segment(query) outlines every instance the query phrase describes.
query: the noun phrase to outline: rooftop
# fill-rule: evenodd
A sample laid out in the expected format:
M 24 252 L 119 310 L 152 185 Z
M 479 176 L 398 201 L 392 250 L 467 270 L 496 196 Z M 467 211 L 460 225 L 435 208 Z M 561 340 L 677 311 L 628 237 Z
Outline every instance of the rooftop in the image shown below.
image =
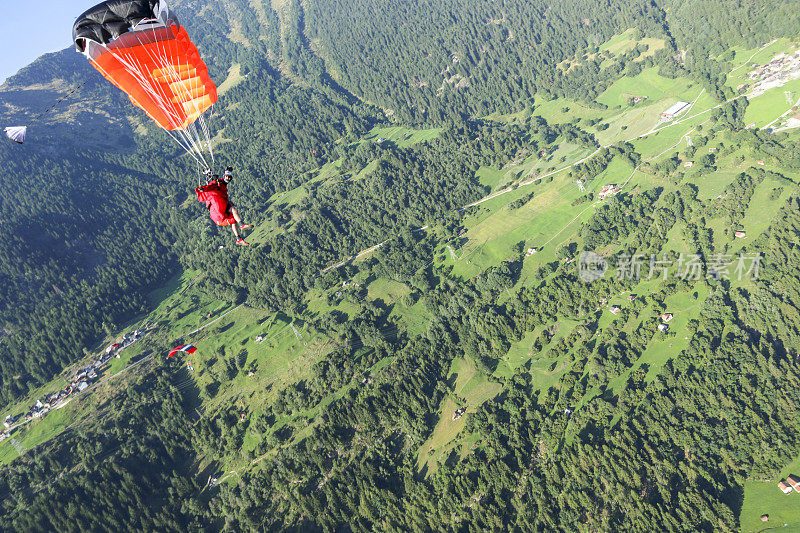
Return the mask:
M 678 101 L 663 112 L 662 111 L 662 116 L 670 115 L 672 116 L 676 115 L 682 111 L 691 104 L 687 103 L 689 102 Z

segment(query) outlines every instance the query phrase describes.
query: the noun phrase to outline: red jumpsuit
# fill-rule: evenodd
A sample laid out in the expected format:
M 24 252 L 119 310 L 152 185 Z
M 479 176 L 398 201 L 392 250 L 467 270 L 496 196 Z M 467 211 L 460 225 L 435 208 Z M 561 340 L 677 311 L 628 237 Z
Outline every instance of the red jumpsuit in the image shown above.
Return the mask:
M 196 188 L 195 190 L 199 202 L 203 202 L 209 210 L 211 219 L 219 226 L 235 225 L 236 221 L 231 212 L 232 205 L 228 197 L 227 185 L 222 180 L 218 179 L 212 181 L 207 185 Z

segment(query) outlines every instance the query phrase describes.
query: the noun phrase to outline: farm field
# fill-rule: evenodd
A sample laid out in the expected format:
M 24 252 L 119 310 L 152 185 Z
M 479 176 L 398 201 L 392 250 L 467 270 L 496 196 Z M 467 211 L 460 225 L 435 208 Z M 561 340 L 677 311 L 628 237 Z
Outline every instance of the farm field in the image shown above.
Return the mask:
M 18 448 L 13 443 L 17 443 L 24 451 L 30 450 L 43 443 L 55 437 L 72 424 L 79 416 L 75 411 L 76 405 L 67 404 L 63 408 L 55 410 L 42 419 L 34 421 L 20 431 L 16 432 L 13 437 L 7 439 L 0 444 L 0 464 L 8 464 L 19 456 Z
M 626 105 L 629 98 L 634 96 L 647 97 L 649 103 L 663 100 L 669 98 L 683 99 L 690 102 L 700 93 L 701 88 L 694 83 L 684 78 L 669 79 L 659 75 L 656 68 L 647 68 L 635 77 L 622 77 L 603 92 L 596 100 L 610 107 Z
M 406 148 L 413 145 L 433 139 L 439 136 L 442 128 L 414 129 L 402 126 L 395 126 L 391 127 L 378 127 L 374 128 L 364 136 L 361 142 L 374 142 L 380 139 L 394 143 L 400 148 Z
M 474 412 L 486 401 L 498 394 L 502 388 L 500 384 L 490 381 L 484 373 L 477 369 L 472 361 L 466 358 L 458 358 L 453 362 L 450 379 L 455 378 L 453 393 L 444 400 L 438 421 L 429 440 L 422 444 L 417 454 L 417 467 L 427 474 L 434 472 L 442 461 L 457 447 L 459 442 L 457 438 L 464 427 L 466 416 L 453 420 L 455 410 L 466 406 L 466 414 Z
M 800 532 L 800 511 L 798 511 L 797 492 L 787 495 L 782 493 L 777 486 L 777 480 L 765 482 L 759 481 L 745 481 L 745 496 L 741 511 L 740 520 L 742 533 L 758 533 L 773 528 L 781 532 L 792 533 Z M 769 523 L 764 523 L 760 517 L 766 513 L 769 517 Z
M 783 86 L 770 89 L 758 97 L 751 100 L 745 113 L 745 123 L 750 124 L 754 124 L 759 128 L 763 128 L 774 123 L 782 115 L 795 106 L 800 98 L 800 80 L 791 80 Z

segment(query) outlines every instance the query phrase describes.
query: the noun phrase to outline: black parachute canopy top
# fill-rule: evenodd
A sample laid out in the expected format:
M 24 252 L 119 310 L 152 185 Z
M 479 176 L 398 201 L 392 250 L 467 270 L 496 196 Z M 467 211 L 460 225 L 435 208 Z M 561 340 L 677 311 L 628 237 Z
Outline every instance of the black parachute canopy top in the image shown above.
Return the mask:
M 105 45 L 127 32 L 143 20 L 150 19 L 161 19 L 165 16 L 172 18 L 168 8 L 163 0 L 109 0 L 99 4 L 83 13 L 76 21 L 73 28 L 73 38 L 77 51 L 83 53 L 86 49 L 86 41 L 92 41 Z

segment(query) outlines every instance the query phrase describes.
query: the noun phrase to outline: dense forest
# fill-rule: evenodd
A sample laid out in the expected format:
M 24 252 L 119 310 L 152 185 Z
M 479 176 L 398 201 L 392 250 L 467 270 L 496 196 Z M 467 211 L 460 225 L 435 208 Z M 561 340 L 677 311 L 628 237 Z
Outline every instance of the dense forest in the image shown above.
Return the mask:
M 201 273 L 203 294 L 235 306 L 298 318 L 329 341 L 302 379 L 269 388 L 270 404 L 203 409 L 201 404 L 248 374 L 246 349 L 228 345 L 214 355 L 213 381 L 201 389 L 186 368 L 156 357 L 104 390 L 90 416 L 12 462 L 0 471 L 0 530 L 37 531 L 54 529 L 338 531 L 729 530 L 739 529 L 746 481 L 769 478 L 800 454 L 800 424 L 797 238 L 800 231 L 797 136 L 746 128 L 747 99 L 736 100 L 727 79 L 737 46 L 751 48 L 798 31 L 795 4 L 779 2 L 606 2 L 402 2 L 289 0 L 281 2 L 187 0 L 174 5 L 224 91 L 210 121 L 218 165 L 235 165 L 233 200 L 251 223 L 271 228 L 256 246 L 232 247 L 229 233 L 213 227 L 192 195 L 198 171 L 186 157 L 70 49 L 42 57 L 0 86 L 0 119 L 21 124 L 78 85 L 87 83 L 33 128 L 24 147 L 0 142 L 3 194 L 0 204 L 0 404 L 17 402 L 154 309 L 150 294 L 185 270 Z M 564 174 L 588 188 L 618 164 L 661 180 L 661 185 L 624 190 L 583 217 L 574 238 L 558 244 L 553 259 L 529 273 L 524 262 L 534 251 L 521 242 L 474 276 L 464 276 L 442 260 L 465 243 L 467 219 L 490 211 L 461 209 L 493 192 L 480 170 L 505 170 L 538 153 L 543 162 L 535 184 L 507 204 L 509 220 L 541 198 L 562 143 L 587 156 Z M 690 145 L 649 160 L 630 142 L 601 143 L 598 125 L 610 108 L 596 99 L 618 79 L 648 70 L 698 85 L 716 106 Z M 675 241 L 707 264 L 731 249 L 764 182 L 781 209 L 741 249 L 762 255 L 761 276 L 745 288 L 720 275 L 661 280 L 646 261 L 642 273 L 656 278 L 608 324 L 607 300 L 634 290 L 637 283 L 621 274 L 582 284 L 572 262 L 579 249 L 651 258 L 675 255 Z M 443 403 L 456 396 L 452 366 L 463 359 L 498 392 L 467 412 L 459 443 L 432 470 L 420 452 L 435 433 Z M 659 366 L 639 361 L 653 343 L 676 335 L 659 324 L 675 295 L 687 295 L 697 309 L 684 345 Z M 413 333 L 392 305 L 374 297 L 352 280 L 387 280 L 403 288 L 402 307 L 419 309 L 424 319 Z M 535 109 L 557 99 L 598 114 L 591 120 L 545 120 Z M 702 180 L 733 156 L 742 158 L 729 183 L 709 199 L 701 195 Z M 434 134 L 414 144 L 371 138 L 373 127 L 414 126 Z M 638 44 L 615 56 L 599 50 L 602 44 L 625 31 L 664 45 L 656 52 Z M 266 459 L 214 488 L 206 480 L 228 461 L 249 462 Z M 504 357 L 524 343 L 530 361 L 501 378 Z M 531 364 L 546 359 L 553 381 L 542 387 Z M 386 243 L 362 260 L 325 268 L 380 242 Z M 571 201 L 576 213 L 589 208 L 596 197 L 590 192 Z M 317 301 L 345 303 L 347 311 L 319 311 Z M 535 171 L 508 181 L 509 195 Z M 492 118 L 519 111 L 512 121 Z M 692 171 L 681 163 L 697 156 Z

